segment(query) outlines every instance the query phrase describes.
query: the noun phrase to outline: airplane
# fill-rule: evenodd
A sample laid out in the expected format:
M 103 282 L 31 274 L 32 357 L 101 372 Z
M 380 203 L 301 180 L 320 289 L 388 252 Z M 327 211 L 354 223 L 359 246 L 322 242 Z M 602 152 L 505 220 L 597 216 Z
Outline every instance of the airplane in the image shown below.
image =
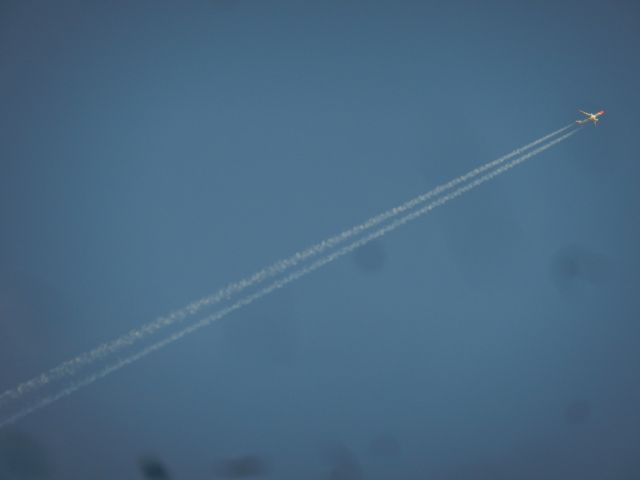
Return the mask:
M 600 121 L 598 117 L 604 114 L 604 110 L 602 110 L 594 114 L 578 110 L 581 113 L 587 117 L 585 118 L 580 120 L 576 120 L 577 125 L 578 124 L 584 124 L 590 121 L 594 122 L 594 126 L 597 126 L 597 122 Z

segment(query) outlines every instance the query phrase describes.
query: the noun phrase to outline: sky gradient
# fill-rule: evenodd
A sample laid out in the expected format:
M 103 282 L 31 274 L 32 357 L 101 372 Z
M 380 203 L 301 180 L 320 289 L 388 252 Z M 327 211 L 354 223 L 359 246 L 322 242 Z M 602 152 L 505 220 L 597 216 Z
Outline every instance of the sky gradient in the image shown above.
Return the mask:
M 639 174 L 637 119 L 640 108 L 640 7 L 633 1 L 432 1 L 71 1 L 26 1 L 2 1 L 0 20 L 0 393 L 63 361 L 201 297 L 577 119 L 577 109 L 607 111 L 597 128 L 588 128 L 510 172 L 323 269 L 0 432 L 0 479 L 140 479 L 145 458 L 159 458 L 174 479 L 231 478 L 243 470 L 280 479 L 594 479 L 630 480 L 640 474 L 640 337 Z

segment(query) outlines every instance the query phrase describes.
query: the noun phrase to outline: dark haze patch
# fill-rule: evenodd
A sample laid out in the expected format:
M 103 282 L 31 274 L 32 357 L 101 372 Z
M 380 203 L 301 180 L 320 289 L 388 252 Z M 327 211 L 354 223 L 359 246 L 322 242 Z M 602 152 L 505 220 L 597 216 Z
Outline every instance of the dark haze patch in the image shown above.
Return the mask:
M 150 480 L 169 480 L 171 477 L 168 472 L 166 468 L 158 459 L 151 457 L 144 457 L 139 460 L 139 466 L 143 476 L 143 478 Z
M 552 255 L 550 263 L 550 274 L 557 288 L 564 293 L 568 293 L 576 289 L 585 284 L 594 286 L 599 285 L 607 279 L 611 269 L 610 260 L 604 255 L 590 251 L 583 247 L 571 244 L 559 249 Z
M 215 466 L 215 473 L 218 478 L 233 479 L 246 478 L 267 475 L 270 470 L 269 466 L 265 459 L 256 455 L 245 455 L 238 457 L 232 458 L 221 461 Z
M 356 267 L 361 271 L 365 273 L 374 273 L 382 270 L 387 260 L 387 253 L 381 241 L 374 240 L 354 251 L 353 256 Z
M 16 431 L 9 431 L 0 433 L 0 479 L 14 480 L 32 480 L 50 478 L 51 470 L 45 449 L 29 435 Z
M 347 447 L 343 445 L 333 445 L 327 449 L 328 456 L 331 466 L 328 477 L 329 480 L 360 480 L 364 479 L 364 476 L 362 468 L 355 454 Z

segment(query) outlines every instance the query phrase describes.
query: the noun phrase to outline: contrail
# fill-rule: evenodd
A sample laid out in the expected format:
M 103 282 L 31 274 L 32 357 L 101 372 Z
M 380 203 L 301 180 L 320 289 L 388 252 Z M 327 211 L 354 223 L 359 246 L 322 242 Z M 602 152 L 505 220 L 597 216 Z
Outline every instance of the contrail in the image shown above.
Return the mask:
M 25 408 L 0 422 L 0 429 L 84 387 L 89 385 L 121 368 L 145 357 L 153 352 L 162 348 L 188 335 L 269 294 L 370 242 L 394 230 L 399 227 L 420 217 L 522 163 L 562 141 L 576 133 L 582 128 L 577 128 L 524 155 L 437 199 L 423 207 L 395 220 L 364 237 L 353 242 L 319 259 L 307 266 L 293 272 L 258 291 L 239 300 L 233 304 L 181 330 L 170 335 L 164 339 L 146 347 L 139 352 L 116 362 L 91 375 L 73 383 L 57 393 L 46 397 L 31 406 Z
M 118 338 L 100 345 L 88 352 L 83 353 L 15 387 L 0 394 L 0 407 L 29 393 L 37 390 L 56 380 L 74 375 L 82 368 L 134 344 L 161 329 L 181 321 L 188 316 L 196 314 L 204 308 L 228 299 L 245 289 L 284 272 L 300 263 L 344 242 L 391 218 L 395 217 L 460 184 L 472 179 L 487 170 L 493 168 L 565 131 L 575 125 L 571 124 L 542 137 L 499 158 L 474 169 L 404 203 L 375 216 L 362 223 L 320 242 L 285 259 L 280 260 L 248 277 L 237 282 L 230 284 L 213 294 L 193 302 L 185 307 L 130 331 Z

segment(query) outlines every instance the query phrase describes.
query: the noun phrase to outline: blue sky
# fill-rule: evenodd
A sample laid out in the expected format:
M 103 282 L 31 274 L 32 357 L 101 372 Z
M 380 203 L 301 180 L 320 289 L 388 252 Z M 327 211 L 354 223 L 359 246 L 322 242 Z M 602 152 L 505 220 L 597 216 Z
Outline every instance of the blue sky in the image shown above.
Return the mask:
M 70 357 L 117 336 L 575 120 L 578 109 L 607 111 L 601 122 L 512 171 L 303 280 L 19 422 L 0 437 L 0 475 L 13 468 L 16 478 L 141 478 L 137 459 L 149 453 L 161 459 L 175 478 L 213 478 L 216 462 L 252 453 L 266 459 L 273 478 L 502 478 L 527 478 L 534 469 L 548 478 L 629 478 L 640 470 L 639 458 L 638 247 L 640 242 L 637 138 L 640 8 L 632 1 L 485 2 L 461 1 L 237 1 L 179 2 L 6 1 L 0 8 L 0 381 L 2 391 Z M 368 447 L 377 437 L 394 438 L 394 455 L 375 456 Z M 12 467 L 10 445 L 19 445 L 27 466 Z M 571 421 L 571 405 L 589 405 L 587 417 Z

